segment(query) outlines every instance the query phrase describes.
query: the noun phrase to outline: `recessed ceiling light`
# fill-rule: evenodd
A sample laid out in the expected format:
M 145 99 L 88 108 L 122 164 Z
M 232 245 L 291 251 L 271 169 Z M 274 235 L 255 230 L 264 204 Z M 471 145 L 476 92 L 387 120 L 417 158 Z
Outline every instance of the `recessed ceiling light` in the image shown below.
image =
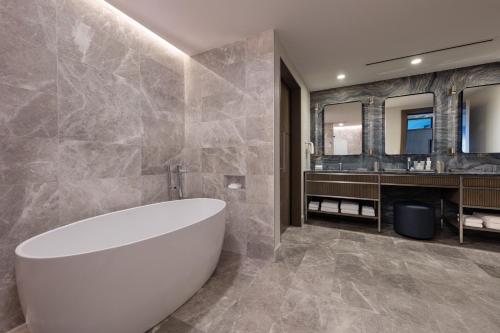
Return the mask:
M 346 75 L 344 74 L 339 74 L 338 76 L 337 74 L 337 79 L 340 80 L 342 80 L 346 78 Z
M 413 65 L 417 65 L 421 63 L 422 61 L 422 59 L 420 58 L 416 58 L 412 60 L 411 59 L 411 64 Z

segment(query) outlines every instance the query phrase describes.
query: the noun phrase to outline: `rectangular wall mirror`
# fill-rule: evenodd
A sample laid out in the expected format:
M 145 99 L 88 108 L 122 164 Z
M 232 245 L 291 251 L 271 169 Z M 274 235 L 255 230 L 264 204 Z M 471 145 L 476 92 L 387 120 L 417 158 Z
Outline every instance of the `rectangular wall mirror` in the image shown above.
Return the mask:
M 387 155 L 416 154 L 432 154 L 434 123 L 434 95 L 430 93 L 412 95 L 387 98 L 385 101 L 385 151 Z
M 500 85 L 489 85 L 476 87 L 466 88 L 461 94 L 462 115 L 461 119 L 462 149 L 463 153 L 500 153 Z
M 324 107 L 323 131 L 324 135 L 324 155 L 360 155 L 362 152 L 362 102 L 350 102 L 347 103 L 328 105 Z

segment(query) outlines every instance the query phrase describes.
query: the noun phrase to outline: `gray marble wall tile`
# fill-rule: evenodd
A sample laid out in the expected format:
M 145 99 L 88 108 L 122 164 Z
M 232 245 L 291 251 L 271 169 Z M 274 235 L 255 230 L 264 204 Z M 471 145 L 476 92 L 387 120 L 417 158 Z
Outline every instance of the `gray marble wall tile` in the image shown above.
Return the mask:
M 249 257 L 269 260 L 274 256 L 274 210 L 272 202 L 266 204 L 248 204 L 246 213 L 247 215 L 247 254 Z
M 182 152 L 184 140 L 184 123 L 173 122 L 169 119 L 162 116 L 158 118 L 142 116 L 142 120 L 144 133 L 142 141 L 142 170 L 143 174 L 153 174 L 164 173 L 166 164 L 173 164 L 179 159 Z
M 80 141 L 64 140 L 59 146 L 58 178 L 62 181 L 101 178 L 120 177 L 131 177 L 141 175 L 141 150 L 140 146 Z
M 53 138 L 27 138 L 4 136 L 0 136 L 1 143 L 0 148 L 0 184 L 21 184 L 39 182 L 48 182 L 56 180 L 57 160 L 57 139 Z
M 48 138 L 57 136 L 57 121 L 56 96 L 51 94 L 35 90 L 31 90 L 8 85 L 0 84 L 0 135 L 5 136 L 32 137 L 37 137 Z
M 269 70 L 274 68 L 274 53 L 270 52 L 263 55 L 260 55 L 254 58 L 248 59 L 246 70 L 246 87 L 249 88 L 259 87 L 263 84 L 274 81 L 274 71 Z
M 247 147 L 246 158 L 246 163 L 249 175 L 273 175 L 274 171 L 274 150 L 272 144 L 265 144 L 267 145 L 249 146 Z
M 245 41 L 240 41 L 202 53 L 193 57 L 195 60 L 216 74 L 237 87 L 244 89 L 245 87 L 245 75 L 246 45 Z
M 206 197 L 219 199 L 223 200 L 225 191 L 224 190 L 224 176 L 220 174 L 208 173 L 201 173 L 202 183 L 202 192 Z
M 202 170 L 203 173 L 213 173 L 229 175 L 241 175 L 246 173 L 247 168 L 246 159 L 245 161 L 246 152 L 244 146 L 239 146 L 237 147 L 211 148 L 202 148 L 201 152 Z
M 272 204 L 274 201 L 274 187 L 273 176 L 251 175 L 247 175 L 246 179 L 247 195 L 247 200 L 249 203 L 264 204 Z
M 14 249 L 21 242 L 35 235 L 59 226 L 58 213 L 58 192 L 57 183 L 46 183 L 22 185 L 0 185 L 0 221 L 2 221 L 0 228 L 0 296 L 0 330 L 5 331 L 22 322 L 23 318 L 17 296 L 14 271 Z
M 58 101 L 58 107 L 60 126 L 60 134 L 62 138 L 78 140 L 96 140 L 106 142 L 137 144 L 141 143 L 142 129 L 140 106 L 140 94 L 138 89 L 130 84 L 125 80 L 112 74 L 96 70 L 92 67 L 59 57 L 58 84 L 59 88 Z
M 134 177 L 132 178 L 121 178 L 93 179 L 60 183 L 59 196 L 60 194 L 60 220 L 63 224 L 98 215 L 141 205 L 141 201 L 142 177 Z
M 169 116 L 171 120 L 176 118 L 182 122 L 184 118 L 184 80 L 183 75 L 173 71 L 152 59 L 143 56 L 140 63 L 141 81 L 141 89 L 144 95 L 144 99 L 142 99 L 143 115 L 151 117 Z
M 20 39 L 37 46 L 44 46 L 55 52 L 56 38 L 56 9 L 54 0 L 26 0 L 21 2 L 14 0 L 3 0 L 0 4 L 0 40 L 5 41 L 0 48 L 0 53 L 4 50 L 14 48 Z
M 227 120 L 205 122 L 199 123 L 197 130 L 199 136 L 200 136 L 198 140 L 203 148 L 234 146 L 243 145 L 245 142 L 245 119 L 237 119 L 235 120 L 229 119 Z
M 44 46 L 33 45 L 23 41 L 19 41 L 17 47 L 0 52 L 0 82 L 10 86 L 22 88 L 29 90 L 42 92 L 52 94 L 56 94 L 56 77 L 57 63 L 55 53 Z
M 191 198 L 204 197 L 208 197 L 203 191 L 203 177 L 201 173 L 197 172 L 189 172 L 186 174 L 185 181 L 185 185 L 183 189 L 186 196 L 186 197 Z
M 185 65 L 186 105 L 185 146 L 194 150 L 201 149 L 201 174 L 197 171 L 187 174 L 187 183 L 191 182 L 196 190 L 200 188 L 199 181 L 201 176 L 201 194 L 205 196 L 224 199 L 228 204 L 224 250 L 249 255 L 257 258 L 268 259 L 272 257 L 274 248 L 274 222 L 274 212 L 271 208 L 274 198 L 273 182 L 274 84 L 274 31 L 268 31 L 242 41 L 200 54 L 188 60 Z M 234 190 L 226 188 L 224 177 L 236 175 L 243 177 L 244 189 Z
M 142 196 L 142 204 L 151 204 L 159 202 L 167 201 L 173 199 L 170 194 L 170 190 L 168 188 L 167 177 L 164 173 L 160 175 L 150 175 L 141 177 L 142 179 L 142 190 L 141 188 Z
M 5 246 L 16 247 L 18 243 L 27 239 L 35 235 L 48 230 L 54 227 L 58 226 L 58 190 L 57 183 L 53 182 L 49 183 L 40 183 L 24 185 L 4 185 L 0 186 L 0 213 L 2 224 L 2 231 L 0 235 L 0 245 Z
M 175 73 L 183 76 L 185 71 L 185 63 L 187 56 L 168 43 L 162 40 L 159 41 L 158 38 L 151 38 L 151 36 L 146 36 L 147 32 L 145 33 L 141 31 L 139 34 L 139 47 L 141 54 L 149 58 L 166 67 Z
M 182 158 L 179 162 L 184 164 L 187 169 L 188 172 L 201 172 L 202 168 L 202 149 L 196 148 L 184 148 L 181 154 Z
M 257 145 L 271 143 L 273 142 L 274 128 L 274 118 L 271 114 L 271 116 L 265 116 L 261 117 L 249 116 L 246 119 L 246 140 L 247 144 L 252 145 Z
M 21 309 L 17 295 L 17 290 L 15 282 L 9 282 L 5 283 L 2 283 L 2 287 L 0 287 L 0 298 L 2 301 L 0 304 L 0 328 L 3 332 L 7 332 L 18 324 L 22 323 L 24 319 L 22 314 Z
M 112 24 L 109 24 L 113 16 L 111 12 L 102 7 L 102 4 L 75 0 L 57 0 L 58 9 L 57 22 L 57 50 L 60 55 L 71 58 L 82 63 L 94 66 L 99 69 L 103 69 L 108 68 L 109 64 L 125 57 L 129 51 L 129 47 L 121 42 L 117 35 L 112 33 L 113 29 Z
M 226 231 L 224 240 L 223 249 L 227 251 L 245 255 L 247 252 L 247 231 L 248 221 L 245 216 L 247 211 L 245 203 L 235 202 L 230 202 L 227 204 L 226 217 Z
M 274 44 L 275 40 L 274 39 L 274 34 L 275 34 L 274 30 L 268 30 L 263 32 L 262 32 L 253 36 L 248 37 L 246 41 L 246 55 L 247 59 L 251 59 L 264 56 L 264 57 L 270 54 L 274 54 L 275 47 Z
M 178 164 L 185 161 L 193 171 L 201 172 L 201 154 L 199 148 L 184 151 L 185 103 L 184 64 L 186 56 L 145 29 L 131 23 L 127 17 L 102 1 L 64 0 L 0 0 L 0 208 L 0 259 L 0 331 L 6 331 L 22 322 L 13 276 L 13 249 L 20 241 L 51 228 L 87 217 L 140 205 L 169 199 L 165 171 L 165 163 Z M 185 180 L 191 195 L 202 196 L 201 176 Z
M 244 117 L 244 113 L 240 111 L 244 108 L 244 95 L 238 90 L 233 88 L 229 91 L 210 95 L 202 98 L 201 105 L 201 120 L 204 121 L 219 120 L 231 118 L 239 118 Z

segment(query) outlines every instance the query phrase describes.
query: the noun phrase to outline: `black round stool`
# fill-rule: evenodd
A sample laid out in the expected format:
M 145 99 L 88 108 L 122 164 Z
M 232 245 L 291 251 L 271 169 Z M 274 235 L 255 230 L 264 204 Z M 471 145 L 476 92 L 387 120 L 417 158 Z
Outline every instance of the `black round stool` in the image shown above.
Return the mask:
M 419 239 L 432 239 L 434 236 L 434 230 L 435 208 L 431 205 L 424 203 L 413 201 L 402 201 L 394 203 L 394 230 L 399 234 L 409 237 Z

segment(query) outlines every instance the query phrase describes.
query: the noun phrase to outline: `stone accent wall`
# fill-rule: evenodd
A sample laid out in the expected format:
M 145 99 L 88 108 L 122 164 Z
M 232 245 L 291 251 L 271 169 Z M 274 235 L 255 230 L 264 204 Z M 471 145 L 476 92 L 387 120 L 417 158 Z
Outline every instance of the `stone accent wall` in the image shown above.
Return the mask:
M 421 93 L 434 93 L 435 97 L 435 143 L 435 150 L 432 156 L 433 161 L 441 160 L 446 162 L 448 168 L 456 168 L 476 172 L 493 172 L 500 173 L 500 154 L 457 154 L 453 156 L 448 156 L 448 149 L 452 147 L 459 153 L 459 138 L 460 132 L 458 125 L 459 113 L 459 94 L 465 87 L 500 83 L 500 62 L 488 64 L 420 75 L 314 92 L 311 93 L 311 138 L 318 150 L 319 155 L 323 153 L 323 128 L 321 110 L 323 105 L 357 101 L 361 101 L 363 105 L 363 141 L 364 156 L 320 156 L 325 169 L 335 165 L 339 162 L 343 162 L 345 168 L 354 168 L 363 167 L 371 169 L 375 160 L 404 167 L 406 163 L 406 156 L 390 156 L 384 154 L 384 100 L 389 97 Z M 455 86 L 457 94 L 450 94 L 451 86 Z M 415 156 L 414 159 L 425 159 L 425 156 Z M 315 161 L 314 157 L 311 162 L 313 170 Z M 369 103 L 372 96 L 374 103 Z M 371 150 L 373 155 L 369 156 Z

